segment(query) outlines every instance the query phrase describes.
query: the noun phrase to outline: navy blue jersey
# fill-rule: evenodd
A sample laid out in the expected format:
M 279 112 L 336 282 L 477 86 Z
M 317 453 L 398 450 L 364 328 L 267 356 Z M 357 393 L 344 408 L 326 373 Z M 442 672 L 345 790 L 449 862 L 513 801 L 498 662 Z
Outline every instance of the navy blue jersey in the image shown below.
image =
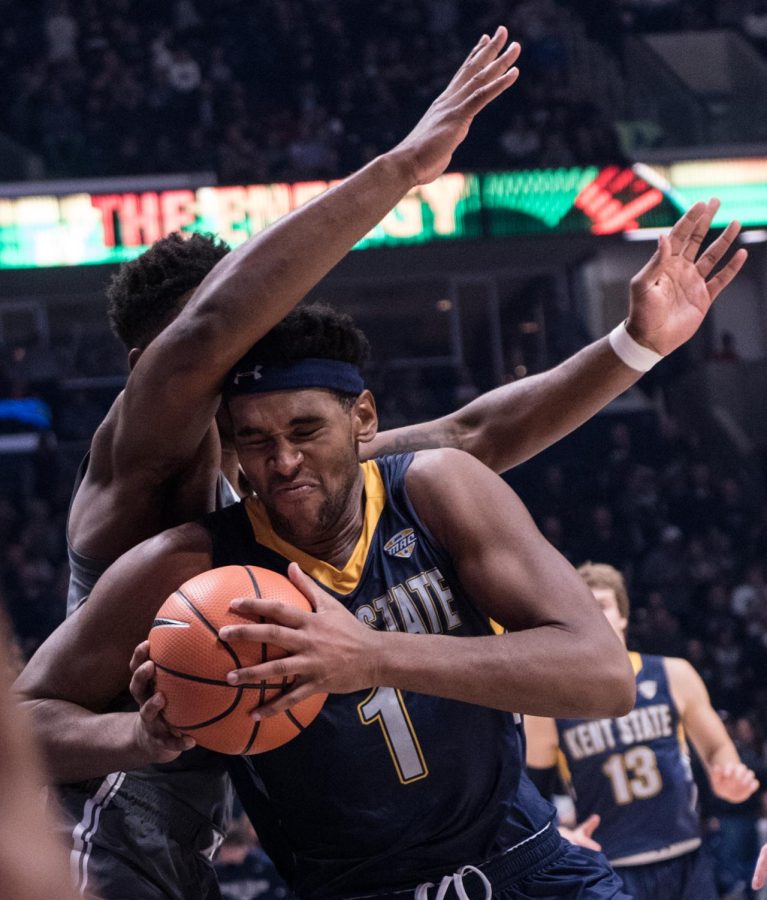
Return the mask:
M 330 695 L 318 718 L 289 743 L 273 751 L 239 760 L 232 770 L 243 803 L 273 856 L 292 857 L 294 886 L 301 897 L 325 897 L 368 893 L 418 884 L 467 863 L 479 863 L 535 835 L 550 824 L 554 809 L 539 795 L 524 772 L 524 738 L 516 715 L 484 707 L 391 688 Z M 288 545 L 273 533 L 263 509 L 255 498 L 204 519 L 213 537 L 214 565 L 241 564 L 264 565 L 284 572 L 292 559 L 368 626 L 377 630 L 461 636 L 494 634 L 489 621 L 464 594 L 449 560 L 422 523 L 407 496 L 405 480 L 412 453 L 364 463 L 365 511 L 363 532 L 348 564 L 341 571 Z M 273 819 L 264 818 L 263 796 Z
M 621 718 L 586 720 L 556 720 L 563 772 L 571 788 L 579 821 L 594 813 L 601 815 L 601 824 L 594 834 L 613 865 L 640 865 L 674 857 L 693 850 L 700 844 L 699 822 L 695 807 L 696 792 L 679 715 L 671 695 L 664 658 L 631 653 L 636 674 L 637 698 L 633 711 Z

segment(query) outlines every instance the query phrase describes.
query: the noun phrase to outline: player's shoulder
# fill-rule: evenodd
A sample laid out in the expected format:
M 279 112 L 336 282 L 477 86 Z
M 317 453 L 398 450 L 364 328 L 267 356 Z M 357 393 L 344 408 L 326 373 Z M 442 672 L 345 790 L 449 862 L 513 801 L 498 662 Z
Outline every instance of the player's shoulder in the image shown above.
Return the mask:
M 198 522 L 189 522 L 165 530 L 141 543 L 134 549 L 146 558 L 159 559 L 172 555 L 185 554 L 201 554 L 212 553 L 212 540 L 209 530 Z
M 670 690 L 682 714 L 690 703 L 696 703 L 707 697 L 707 690 L 701 676 L 688 660 L 677 657 L 662 657 Z
M 88 464 L 83 477 L 83 483 L 93 482 L 100 483 L 111 480 L 113 476 L 113 451 L 116 432 L 118 425 L 122 403 L 123 392 L 121 392 L 115 400 L 104 418 L 95 431 L 91 440 Z
M 451 507 L 462 501 L 471 505 L 484 497 L 503 496 L 507 501 L 514 502 L 516 496 L 511 488 L 496 474 L 471 454 L 457 448 L 439 448 L 415 452 L 407 474 L 407 489 L 413 498 L 421 494 Z
M 479 472 L 493 474 L 486 467 L 470 454 L 460 449 L 444 447 L 446 448 L 427 449 L 414 452 L 413 459 L 408 471 L 408 480 L 409 484 L 414 481 L 427 483 L 435 480 L 443 483 L 446 474 L 452 475 L 460 473 L 469 474 Z
M 477 510 L 502 506 L 511 510 L 519 500 L 510 487 L 498 476 L 471 455 L 461 450 L 450 448 L 416 451 L 406 477 L 406 489 L 413 507 L 433 534 L 447 546 L 454 538 L 455 526 L 459 523 L 473 522 L 472 534 L 487 537 L 482 518 L 477 516 Z
M 668 677 L 670 680 L 685 679 L 698 675 L 690 662 L 684 658 L 678 657 L 665 656 L 659 658 L 662 662 Z

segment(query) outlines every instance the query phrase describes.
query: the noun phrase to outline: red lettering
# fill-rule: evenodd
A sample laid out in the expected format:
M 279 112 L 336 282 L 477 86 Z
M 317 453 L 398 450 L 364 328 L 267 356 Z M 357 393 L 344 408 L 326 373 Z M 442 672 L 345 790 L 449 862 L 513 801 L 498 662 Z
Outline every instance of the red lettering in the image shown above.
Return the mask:
M 140 195 L 133 194 L 124 194 L 122 198 L 122 206 L 118 214 L 121 231 L 122 246 L 137 246 L 148 245 L 159 239 L 162 235 L 160 224 L 159 205 L 158 195 L 154 192 L 146 192 Z
M 105 246 L 112 247 L 116 246 L 114 220 L 115 213 L 121 208 L 121 199 L 120 195 L 114 194 L 108 195 L 91 195 L 91 202 L 94 207 L 99 210 L 101 214 Z

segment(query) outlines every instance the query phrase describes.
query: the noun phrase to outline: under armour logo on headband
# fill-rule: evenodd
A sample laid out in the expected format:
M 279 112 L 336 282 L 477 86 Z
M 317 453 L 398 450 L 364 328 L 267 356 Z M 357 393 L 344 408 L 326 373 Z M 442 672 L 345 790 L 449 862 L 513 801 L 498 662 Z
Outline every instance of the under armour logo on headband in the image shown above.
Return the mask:
M 241 394 L 256 394 L 287 390 L 301 390 L 311 388 L 329 389 L 357 396 L 364 388 L 364 382 L 358 367 L 353 364 L 337 360 L 318 358 L 308 358 L 281 365 L 270 363 L 254 364 L 253 354 L 242 358 L 231 371 L 224 388 L 224 393 L 229 396 Z M 240 371 L 239 366 L 253 366 Z
M 256 365 L 253 369 L 239 372 L 238 371 L 233 379 L 233 384 L 237 385 L 240 383 L 240 379 L 250 376 L 255 381 L 256 381 L 262 378 L 261 371 L 264 365 Z

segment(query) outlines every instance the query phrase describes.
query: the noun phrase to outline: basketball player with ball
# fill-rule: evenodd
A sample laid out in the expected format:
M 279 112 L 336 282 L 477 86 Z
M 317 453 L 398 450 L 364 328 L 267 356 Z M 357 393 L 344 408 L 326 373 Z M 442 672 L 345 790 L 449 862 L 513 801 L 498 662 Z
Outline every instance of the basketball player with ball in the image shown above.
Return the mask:
M 219 459 L 218 439 L 211 422 L 223 375 L 231 360 L 289 309 L 414 182 L 437 176 L 478 110 L 514 82 L 517 45 L 503 51 L 507 32 L 500 28 L 492 38 L 483 38 L 442 95 L 403 145 L 231 254 L 203 239 L 165 239 L 121 271 L 118 331 L 129 347 L 133 370 L 128 385 L 94 438 L 89 463 L 74 499 L 68 531 L 72 569 L 71 609 L 86 598 L 99 576 L 120 553 L 169 524 L 193 518 L 213 507 L 219 460 L 236 483 L 237 459 L 224 446 Z M 174 895 L 167 881 L 177 866 L 188 866 L 203 882 L 210 868 L 197 858 L 215 847 L 223 800 L 220 768 L 187 756 L 173 771 L 119 772 L 67 790 L 74 819 L 72 860 L 80 889 L 88 889 L 89 870 L 101 881 L 103 898 L 132 895 L 156 896 L 216 896 L 210 879 L 192 894 L 180 886 Z M 605 337 L 550 372 L 495 391 L 445 419 L 384 434 L 368 445 L 368 454 L 412 447 L 462 445 L 499 471 L 525 459 L 573 429 L 636 380 L 640 375 Z M 738 272 L 746 254 L 742 250 L 712 279 L 708 275 L 733 242 L 738 230 L 733 225 L 697 264 L 688 259 L 683 272 L 677 247 L 700 245 L 716 207 L 698 203 L 672 230 L 672 255 L 663 261 L 663 275 L 683 299 L 655 345 L 665 353 L 692 335 L 710 302 Z M 656 326 L 647 312 L 657 299 L 640 294 L 658 272 L 649 270 L 636 284 L 632 333 L 645 342 Z M 142 843 L 149 828 L 169 838 L 164 853 L 148 852 L 156 843 Z M 148 806 L 156 811 L 143 818 L 138 814 Z
M 500 27 L 492 37 L 484 35 L 446 88 L 410 134 L 398 146 L 232 252 L 210 237 L 173 235 L 158 242 L 142 256 L 122 266 L 109 291 L 111 324 L 128 349 L 131 377 L 95 435 L 74 494 L 67 527 L 71 576 L 68 606 L 70 612 L 86 601 L 101 574 L 125 551 L 171 525 L 179 524 L 239 498 L 230 485 L 238 486 L 238 464 L 233 448 L 221 440 L 214 419 L 224 378 L 233 363 L 309 291 L 331 267 L 412 188 L 440 176 L 477 113 L 514 83 L 519 44 L 507 44 L 507 30 Z M 224 766 L 214 756 L 195 751 L 167 768 L 109 772 L 106 777 L 63 786 L 59 793 L 67 821 L 62 830 L 70 845 L 73 875 L 82 893 L 97 888 L 103 900 L 122 900 L 126 897 L 218 897 L 218 890 L 209 861 L 222 837 L 230 798 Z M 45 717 L 45 708 L 32 711 Z
M 45 734 L 49 764 L 59 779 L 92 777 L 169 760 L 182 749 L 156 714 L 164 698 L 148 697 L 137 714 L 118 705 L 133 650 L 149 632 L 166 597 L 201 573 L 222 565 L 263 566 L 285 572 L 311 603 L 311 611 L 254 594 L 231 605 L 252 622 L 226 625 L 216 635 L 246 660 L 239 666 L 232 662 L 225 684 L 250 696 L 254 723 L 264 729 L 316 695 L 328 695 L 312 722 L 292 730 L 292 739 L 259 755 L 232 758 L 235 783 L 258 831 L 268 822 L 270 850 L 279 842 L 281 867 L 300 897 L 348 897 L 405 893 L 433 897 L 432 883 L 459 887 L 472 897 L 626 897 L 606 862 L 564 842 L 553 825 L 554 812 L 525 776 L 520 714 L 623 715 L 633 704 L 633 676 L 625 651 L 574 569 L 543 539 L 514 493 L 483 465 L 459 451 L 436 450 L 358 462 L 359 446 L 374 439 L 377 422 L 374 400 L 361 378 L 367 342 L 347 317 L 323 307 L 304 307 L 286 317 L 233 368 L 225 389 L 240 461 L 256 496 L 207 517 L 165 532 L 127 553 L 103 575 L 87 603 L 50 638 L 22 675 L 19 686 L 31 697 L 44 699 L 57 725 Z M 288 655 L 263 662 L 260 650 L 265 641 Z M 276 680 L 283 688 L 261 704 L 259 687 Z M 140 695 L 152 663 L 142 664 L 133 689 Z M 258 648 L 255 659 L 244 657 L 248 642 Z M 490 619 L 510 630 L 495 635 Z

